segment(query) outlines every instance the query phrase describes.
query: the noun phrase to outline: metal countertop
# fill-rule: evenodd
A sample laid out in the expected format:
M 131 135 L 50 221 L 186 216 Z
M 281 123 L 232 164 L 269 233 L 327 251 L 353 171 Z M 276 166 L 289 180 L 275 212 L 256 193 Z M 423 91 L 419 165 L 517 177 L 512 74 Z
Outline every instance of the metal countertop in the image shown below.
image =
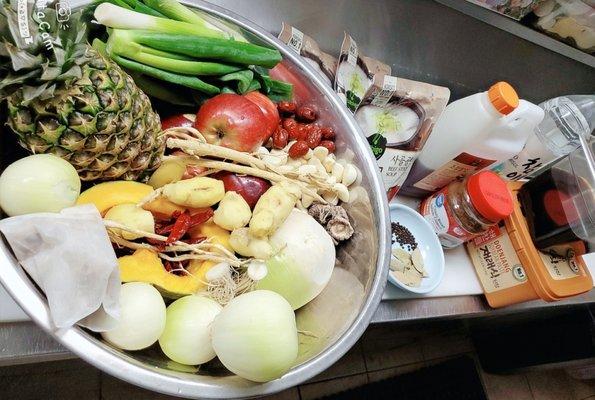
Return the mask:
M 555 303 L 548 303 L 541 301 L 533 301 L 495 310 L 489 308 L 482 296 L 464 296 L 436 298 L 382 301 L 372 319 L 372 323 L 391 323 L 420 321 L 433 319 L 473 318 L 488 317 L 556 308 L 570 307 L 595 303 L 595 290 L 585 294 Z M 16 322 L 0 323 L 0 366 L 47 361 L 76 357 L 30 321 Z

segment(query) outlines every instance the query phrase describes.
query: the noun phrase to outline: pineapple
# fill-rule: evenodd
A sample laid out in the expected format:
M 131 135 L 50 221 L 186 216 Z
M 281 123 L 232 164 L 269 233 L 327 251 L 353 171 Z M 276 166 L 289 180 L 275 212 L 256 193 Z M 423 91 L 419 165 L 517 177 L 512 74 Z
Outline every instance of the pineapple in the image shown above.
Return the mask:
M 14 132 L 20 145 L 33 153 L 51 153 L 68 160 L 77 170 L 82 180 L 137 179 L 143 171 L 155 169 L 159 164 L 164 151 L 165 139 L 161 131 L 159 116 L 152 109 L 149 99 L 135 84 L 131 77 L 112 61 L 86 43 L 86 28 L 80 12 L 72 13 L 66 27 L 61 24 L 52 4 L 45 6 L 43 20 L 29 18 L 30 37 L 23 38 L 17 22 L 16 7 L 9 4 L 7 0 L 1 0 L 0 14 L 0 100 L 6 100 L 8 114 L 7 123 Z M 37 5 L 29 0 L 28 15 L 35 15 Z

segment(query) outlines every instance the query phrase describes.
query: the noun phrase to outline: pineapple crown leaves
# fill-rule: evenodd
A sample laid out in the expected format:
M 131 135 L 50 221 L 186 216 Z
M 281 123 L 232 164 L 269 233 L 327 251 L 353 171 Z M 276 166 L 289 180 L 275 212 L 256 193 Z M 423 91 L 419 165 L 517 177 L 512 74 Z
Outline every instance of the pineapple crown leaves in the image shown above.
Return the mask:
M 22 91 L 22 100 L 25 104 L 36 98 L 43 100 L 53 96 L 59 82 L 67 86 L 82 75 L 81 65 L 89 61 L 90 55 L 86 53 L 89 48 L 86 42 L 86 25 L 81 17 L 82 11 L 73 12 L 66 22 L 61 22 L 57 11 L 58 1 L 51 0 L 46 3 L 41 1 L 25 0 L 26 9 L 19 8 L 16 0 L 0 0 L 0 101 L 18 91 Z

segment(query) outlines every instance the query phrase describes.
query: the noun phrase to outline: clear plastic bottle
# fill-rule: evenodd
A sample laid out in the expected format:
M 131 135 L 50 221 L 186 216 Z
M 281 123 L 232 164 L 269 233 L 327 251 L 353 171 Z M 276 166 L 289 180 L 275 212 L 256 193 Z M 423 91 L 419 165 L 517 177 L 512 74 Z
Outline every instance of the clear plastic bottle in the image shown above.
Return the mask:
M 595 127 L 595 95 L 574 95 L 572 96 L 564 96 L 548 100 L 539 105 L 545 112 L 545 119 L 534 129 L 534 134 L 530 136 L 522 151 L 516 156 L 493 168 L 501 177 L 511 180 L 525 179 L 535 175 L 546 166 L 575 150 L 580 144 L 579 135 L 588 139 Z

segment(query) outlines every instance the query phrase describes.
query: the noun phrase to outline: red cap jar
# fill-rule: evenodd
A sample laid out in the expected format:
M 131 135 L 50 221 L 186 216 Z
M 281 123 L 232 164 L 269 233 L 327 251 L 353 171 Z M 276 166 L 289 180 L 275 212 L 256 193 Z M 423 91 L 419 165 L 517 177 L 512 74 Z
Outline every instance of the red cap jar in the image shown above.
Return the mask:
M 462 181 L 455 181 L 446 186 L 423 201 L 420 206 L 420 213 L 430 222 L 438 236 L 443 247 L 448 248 L 453 248 L 485 232 L 489 228 L 510 215 L 513 210 L 513 199 L 505 181 L 496 174 L 490 171 L 483 171 L 468 177 Z

